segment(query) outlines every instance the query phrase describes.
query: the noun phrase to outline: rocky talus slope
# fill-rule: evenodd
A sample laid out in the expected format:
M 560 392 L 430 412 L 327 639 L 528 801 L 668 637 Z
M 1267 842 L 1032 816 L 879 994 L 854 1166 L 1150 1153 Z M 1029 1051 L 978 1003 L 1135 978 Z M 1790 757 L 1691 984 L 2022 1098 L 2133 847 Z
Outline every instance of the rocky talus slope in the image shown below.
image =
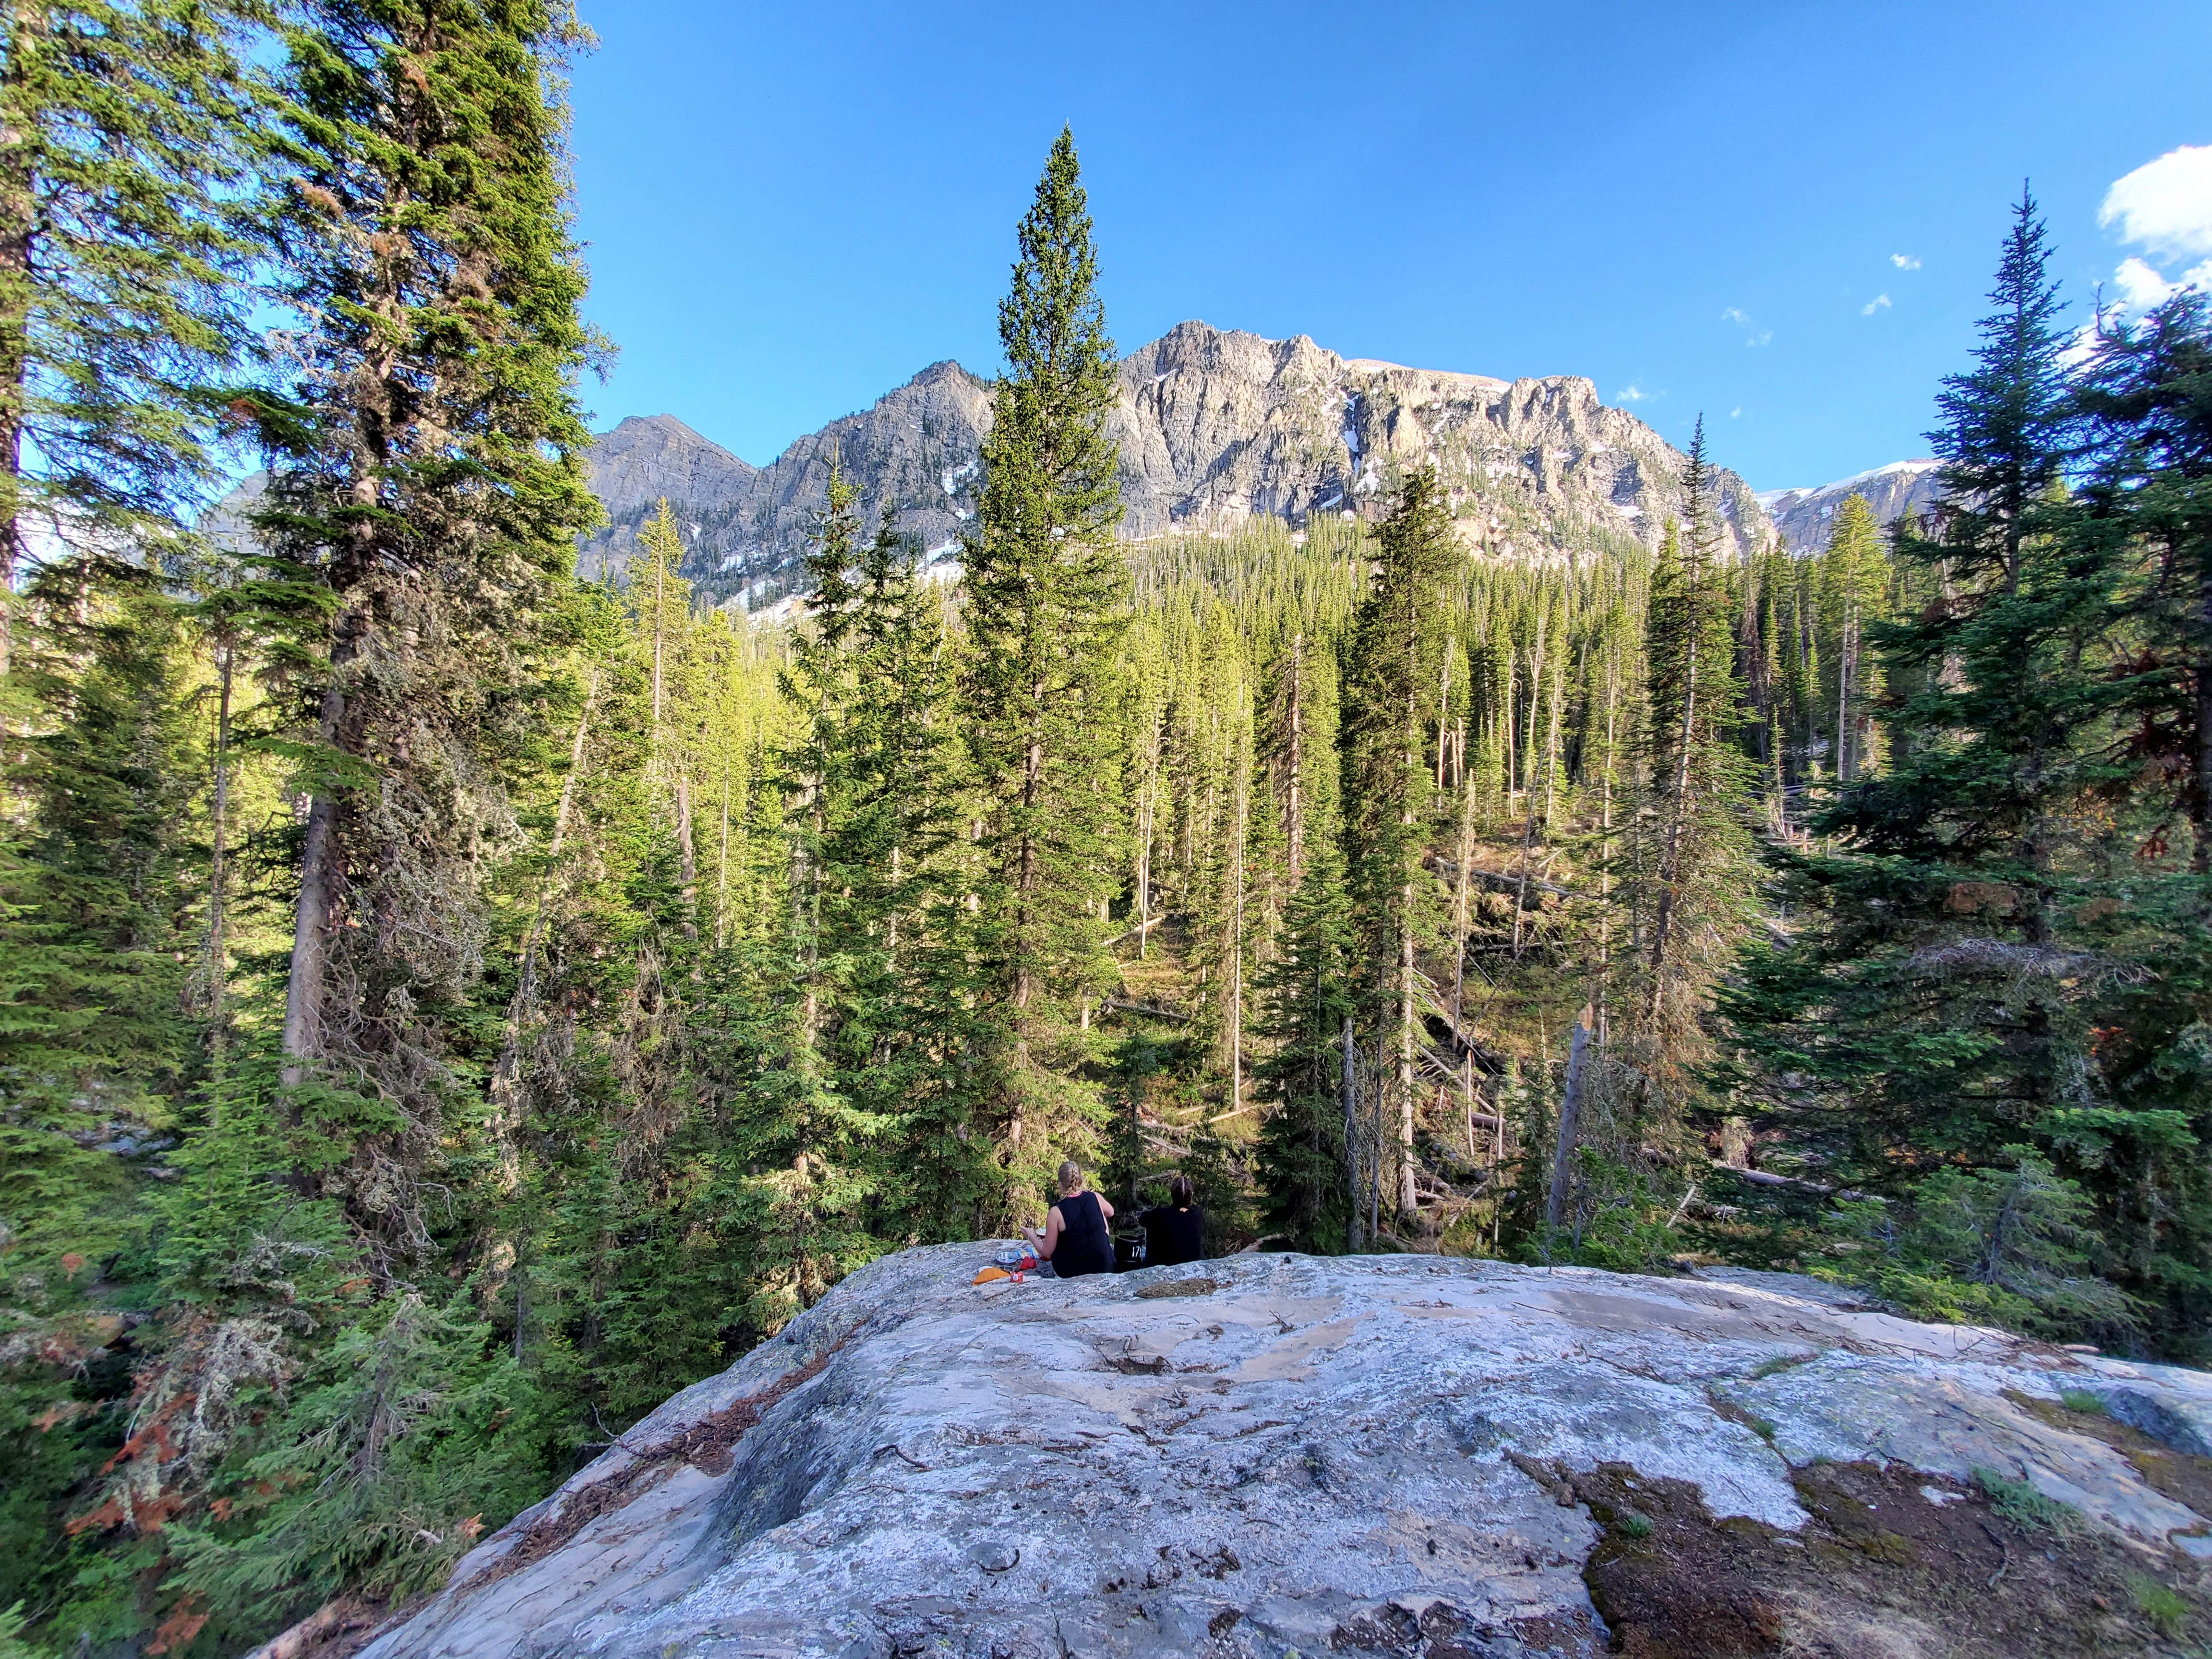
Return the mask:
M 1120 364 L 1120 402 L 1109 422 L 1121 453 L 1125 536 L 1226 529 L 1258 516 L 1303 526 L 1315 513 L 1375 514 L 1403 471 L 1434 460 L 1449 482 L 1462 532 L 1473 545 L 1500 556 L 1545 557 L 1656 544 L 1664 518 L 1680 508 L 1683 456 L 1632 414 L 1601 404 L 1591 381 L 1574 376 L 1509 381 L 1341 357 L 1304 337 L 1278 342 L 1191 321 L 1133 353 Z M 885 508 L 937 558 L 950 556 L 974 510 L 981 440 L 989 423 L 989 385 L 953 362 L 939 362 L 866 410 L 798 441 L 769 466 L 757 470 L 667 416 L 626 420 L 597 442 L 590 466 L 611 523 L 581 552 L 586 575 L 623 566 L 644 520 L 665 495 L 684 524 L 688 573 L 716 596 L 741 595 L 756 606 L 792 590 L 835 456 L 860 490 L 861 512 L 871 527 Z M 1725 534 L 1738 550 L 1766 536 L 1766 517 L 1741 479 L 1721 475 Z
M 908 1250 L 869 1267 L 738 1365 L 676 1396 L 560 1491 L 467 1556 L 446 1590 L 364 1650 L 365 1659 L 537 1655 L 738 1656 L 1427 1656 L 1840 1654 L 1891 1656 L 2175 1652 L 2203 1601 L 2212 1494 L 2212 1377 L 1889 1317 L 1808 1280 L 1739 1273 L 1669 1280 L 1413 1256 L 1336 1259 L 1262 1255 L 1100 1279 L 971 1287 L 980 1246 Z

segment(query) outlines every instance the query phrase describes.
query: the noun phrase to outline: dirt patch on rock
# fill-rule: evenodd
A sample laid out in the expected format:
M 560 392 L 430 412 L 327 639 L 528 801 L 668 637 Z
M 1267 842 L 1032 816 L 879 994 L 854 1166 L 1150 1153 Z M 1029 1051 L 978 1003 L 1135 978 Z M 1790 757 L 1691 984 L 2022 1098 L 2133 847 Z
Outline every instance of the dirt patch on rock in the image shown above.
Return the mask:
M 1230 1286 L 1231 1281 L 1196 1276 L 1146 1285 L 1133 1291 L 1139 1299 L 1155 1299 L 1204 1296 Z
M 478 1590 L 551 1553 L 599 1516 L 625 1506 L 650 1486 L 687 1463 L 713 1476 L 726 1474 L 732 1465 L 734 1445 L 782 1398 L 821 1372 L 849 1337 L 826 1346 L 823 1352 L 759 1390 L 682 1429 L 666 1441 L 633 1451 L 633 1461 L 614 1474 L 578 1490 L 556 1508 L 530 1523 L 510 1549 L 460 1588 Z
M 1619 1463 L 1588 1474 L 1553 1473 L 1606 1529 L 1583 1574 L 1595 1602 L 1614 1633 L 1614 1652 L 1644 1659 L 2069 1659 L 2194 1654 L 2212 1632 L 2212 1574 L 2179 1554 L 2153 1554 L 2087 1528 L 2064 1534 L 2011 1518 L 1980 1492 L 1901 1468 L 1859 1463 L 1810 1465 L 1792 1477 L 1811 1522 L 1794 1534 L 1741 1516 L 1716 1520 L 1692 1484 L 1645 1477 Z
M 2063 1431 L 2097 1439 L 2113 1448 L 2133 1464 L 2148 1486 L 2203 1516 L 2212 1517 L 2212 1459 L 2179 1451 L 2114 1419 L 2100 1407 L 2085 1410 L 2008 1390 L 2006 1397 L 2039 1419 Z

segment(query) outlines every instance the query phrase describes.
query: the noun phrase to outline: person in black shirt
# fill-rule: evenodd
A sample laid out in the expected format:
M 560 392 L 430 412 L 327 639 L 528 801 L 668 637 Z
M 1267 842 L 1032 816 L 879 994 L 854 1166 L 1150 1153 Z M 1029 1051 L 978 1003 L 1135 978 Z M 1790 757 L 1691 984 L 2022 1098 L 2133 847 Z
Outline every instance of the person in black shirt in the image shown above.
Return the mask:
M 1112 1206 L 1103 1196 L 1085 1189 L 1081 1168 L 1072 1160 L 1062 1163 L 1058 1175 L 1062 1197 L 1049 1209 L 1045 1231 L 1040 1235 L 1025 1227 L 1022 1231 L 1041 1260 L 1050 1261 L 1056 1277 L 1067 1278 L 1113 1271 L 1114 1251 L 1106 1224 L 1115 1213 Z
M 1204 1257 L 1204 1211 L 1194 1205 L 1194 1188 L 1188 1177 L 1177 1174 L 1170 1184 L 1170 1204 L 1145 1210 L 1138 1219 L 1146 1233 L 1146 1266 L 1175 1266 L 1200 1260 Z

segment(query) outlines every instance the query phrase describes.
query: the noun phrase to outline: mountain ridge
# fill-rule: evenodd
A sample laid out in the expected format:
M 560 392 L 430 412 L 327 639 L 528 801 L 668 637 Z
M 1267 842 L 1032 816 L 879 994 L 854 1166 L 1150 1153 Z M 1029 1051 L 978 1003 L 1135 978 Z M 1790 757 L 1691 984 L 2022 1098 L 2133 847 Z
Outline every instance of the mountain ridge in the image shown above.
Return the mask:
M 1878 523 L 1885 527 L 1908 514 L 1924 514 L 1942 495 L 1936 475 L 1942 463 L 1930 457 L 1892 462 L 1846 478 L 1816 486 L 1759 492 L 1759 500 L 1789 550 L 1795 554 L 1815 554 L 1826 548 L 1829 521 L 1849 495 L 1863 495 Z
M 1443 475 L 1462 538 L 1481 553 L 1504 557 L 1559 557 L 1656 544 L 1664 519 L 1680 511 L 1685 456 L 1632 413 L 1604 404 L 1586 376 L 1506 379 L 1343 357 L 1303 336 L 1280 341 L 1190 319 L 1130 352 L 1117 367 L 1118 398 L 1107 422 L 1121 449 L 1125 538 L 1223 531 L 1265 517 L 1299 527 L 1317 512 L 1376 517 L 1403 471 L 1432 461 Z M 755 467 L 666 416 L 626 418 L 596 442 L 588 463 L 610 523 L 580 548 L 579 573 L 592 579 L 623 568 L 638 528 L 665 495 L 684 527 L 685 572 L 713 598 L 760 607 L 796 590 L 805 547 L 823 502 L 832 455 L 858 489 L 864 522 L 889 510 L 896 530 L 917 538 L 932 562 L 951 556 L 974 510 L 981 439 L 989 424 L 990 383 L 949 359 L 932 364 L 871 405 L 797 439 L 766 467 Z M 1766 516 L 1747 483 L 1726 470 L 1717 471 L 1724 541 L 1740 556 L 1768 539 Z

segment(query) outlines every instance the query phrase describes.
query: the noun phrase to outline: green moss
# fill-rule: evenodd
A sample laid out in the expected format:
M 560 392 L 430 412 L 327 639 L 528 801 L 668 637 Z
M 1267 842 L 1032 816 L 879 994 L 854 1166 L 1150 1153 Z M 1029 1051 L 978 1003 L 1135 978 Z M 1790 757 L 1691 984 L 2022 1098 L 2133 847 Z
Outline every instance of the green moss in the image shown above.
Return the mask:
M 1996 1511 L 2026 1532 L 2047 1532 L 2062 1539 L 2076 1536 L 2087 1530 L 2086 1519 L 2075 1507 L 2045 1496 L 2026 1480 L 2012 1480 L 1992 1469 L 1979 1467 L 1972 1471 L 1972 1479 Z
M 2148 1576 L 2136 1576 L 2130 1583 L 2137 1607 L 2156 1625 L 2162 1635 L 2171 1638 L 2181 1635 L 2191 1610 L 2189 1603 L 2166 1585 Z

